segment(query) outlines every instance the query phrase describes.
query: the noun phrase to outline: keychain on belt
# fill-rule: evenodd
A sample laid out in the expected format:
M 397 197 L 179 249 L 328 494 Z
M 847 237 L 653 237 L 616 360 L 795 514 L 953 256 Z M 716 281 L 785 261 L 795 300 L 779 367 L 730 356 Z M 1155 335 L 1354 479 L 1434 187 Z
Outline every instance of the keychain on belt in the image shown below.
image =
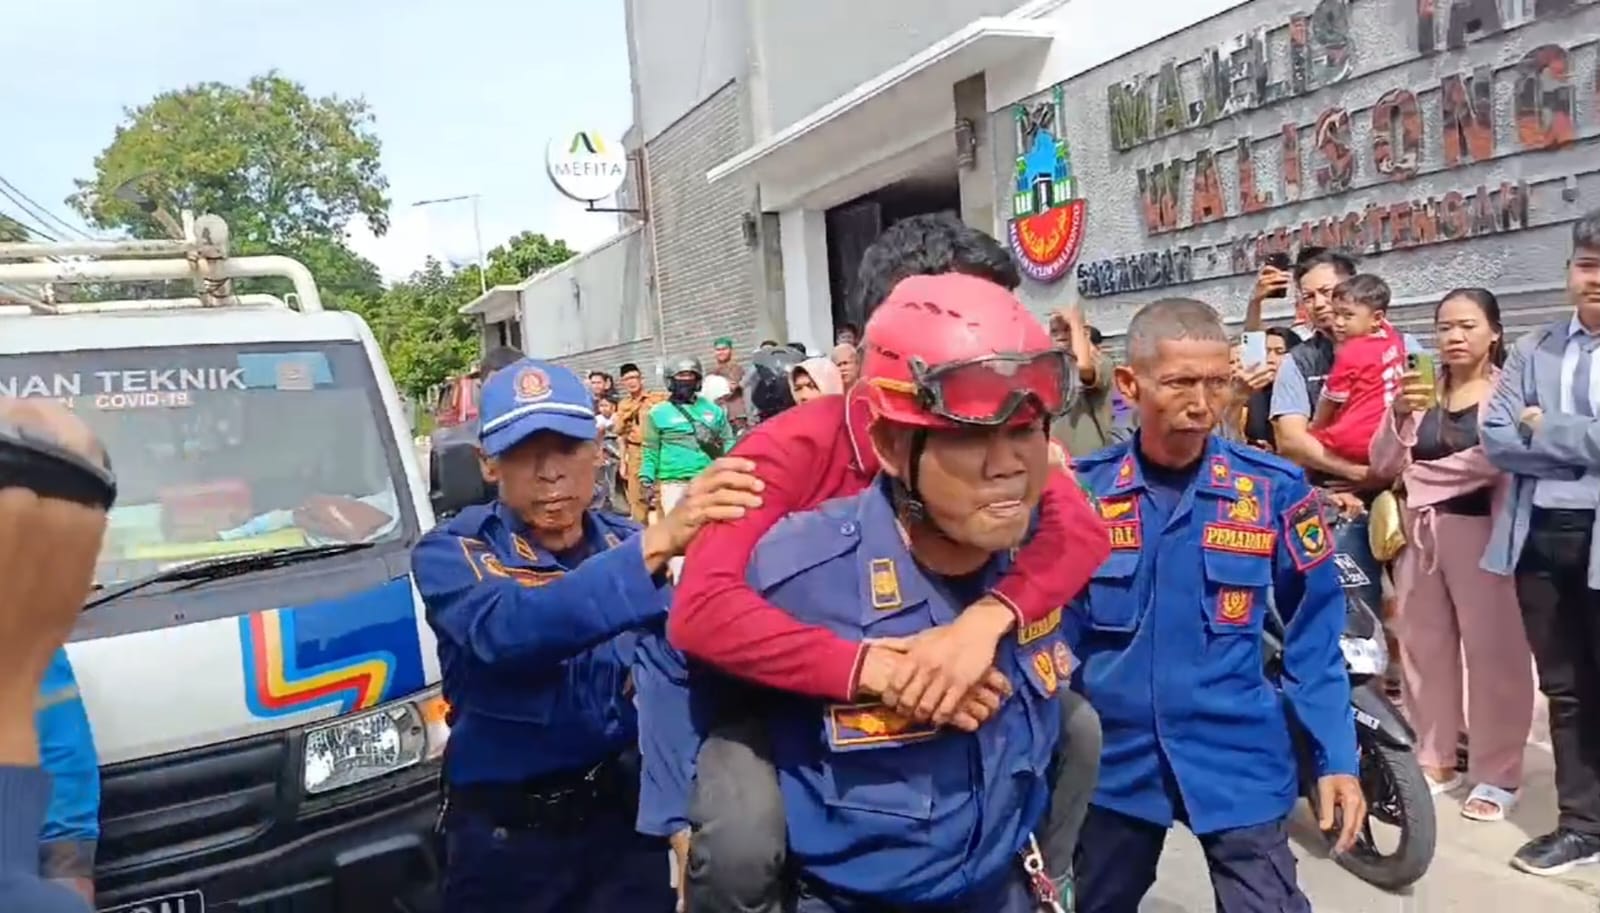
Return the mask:
M 1040 913 L 1069 913 L 1068 907 L 1063 905 L 1060 895 L 1055 885 L 1045 870 L 1045 861 L 1035 836 L 1031 832 L 1028 837 L 1028 842 L 1021 854 L 1024 871 L 1028 877 L 1030 891 Z

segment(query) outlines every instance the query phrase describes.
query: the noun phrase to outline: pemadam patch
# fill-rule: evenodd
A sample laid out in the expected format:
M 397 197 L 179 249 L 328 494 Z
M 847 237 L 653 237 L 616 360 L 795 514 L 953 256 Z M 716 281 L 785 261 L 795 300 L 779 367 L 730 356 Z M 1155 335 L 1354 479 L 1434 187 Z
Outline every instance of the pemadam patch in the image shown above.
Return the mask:
M 1204 526 L 1202 545 L 1208 550 L 1264 557 L 1271 557 L 1274 553 L 1276 542 L 1276 532 L 1269 528 L 1261 528 L 1223 523 L 1209 523 Z
M 1244 626 L 1250 622 L 1255 597 L 1253 589 L 1225 587 L 1218 592 L 1214 617 L 1216 624 L 1228 626 Z
M 1323 516 L 1321 498 L 1315 490 L 1285 512 L 1283 523 L 1287 547 L 1296 568 L 1303 572 L 1309 570 L 1327 559 L 1332 553 L 1331 537 Z
M 880 703 L 866 703 L 846 705 L 836 704 L 826 707 L 826 725 L 830 744 L 834 750 L 841 751 L 900 745 L 932 738 L 938 734 L 938 730 L 931 722 L 919 723 Z

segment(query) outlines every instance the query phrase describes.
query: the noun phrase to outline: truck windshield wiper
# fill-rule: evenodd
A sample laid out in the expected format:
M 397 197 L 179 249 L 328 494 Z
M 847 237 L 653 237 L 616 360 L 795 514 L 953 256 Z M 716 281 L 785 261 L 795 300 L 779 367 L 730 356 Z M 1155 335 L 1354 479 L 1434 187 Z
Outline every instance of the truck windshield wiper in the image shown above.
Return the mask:
M 322 545 L 299 546 L 237 555 L 225 556 L 188 562 L 109 587 L 99 587 L 97 593 L 84 604 L 84 611 L 94 609 L 155 584 L 178 581 L 204 582 L 232 577 L 255 571 L 287 566 L 307 561 L 340 555 L 373 547 L 374 543 L 360 542 Z

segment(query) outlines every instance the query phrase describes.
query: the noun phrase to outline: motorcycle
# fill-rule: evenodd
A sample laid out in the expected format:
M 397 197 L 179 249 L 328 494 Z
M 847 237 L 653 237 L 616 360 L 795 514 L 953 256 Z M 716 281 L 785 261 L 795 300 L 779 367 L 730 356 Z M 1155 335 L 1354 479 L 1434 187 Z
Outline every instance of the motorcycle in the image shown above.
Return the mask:
M 1415 734 L 1398 709 L 1381 690 L 1381 682 L 1389 664 L 1388 649 L 1378 609 L 1382 599 L 1379 564 L 1371 556 L 1364 517 L 1353 521 L 1340 518 L 1329 525 L 1340 584 L 1346 597 L 1346 619 L 1340 642 L 1350 686 L 1359 755 L 1359 780 L 1369 808 L 1353 848 L 1335 858 L 1340 866 L 1369 884 L 1392 892 L 1413 884 L 1427 872 L 1435 853 L 1437 836 L 1434 800 L 1415 753 Z M 1299 763 L 1301 793 L 1319 813 L 1310 741 L 1296 725 L 1295 740 Z M 1269 677 L 1281 677 L 1283 621 L 1273 610 L 1266 635 Z M 1374 821 L 1400 831 L 1394 850 L 1385 852 L 1373 835 Z

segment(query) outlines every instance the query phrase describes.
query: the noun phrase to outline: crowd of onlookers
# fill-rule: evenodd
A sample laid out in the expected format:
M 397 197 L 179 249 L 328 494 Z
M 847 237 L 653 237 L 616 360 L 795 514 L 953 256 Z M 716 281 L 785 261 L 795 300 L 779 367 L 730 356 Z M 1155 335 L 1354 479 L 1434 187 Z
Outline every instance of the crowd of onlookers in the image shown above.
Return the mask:
M 1389 284 L 1338 250 L 1305 249 L 1294 262 L 1262 267 L 1236 347 L 1231 402 L 1218 431 L 1297 463 L 1351 524 L 1366 524 L 1376 557 L 1386 562 L 1386 620 L 1396 651 L 1391 683 L 1417 733 L 1419 759 L 1435 795 L 1464 790 L 1463 816 L 1478 821 L 1502 820 L 1515 806 L 1522 786 L 1524 750 L 1535 713 L 1535 681 L 1547 700 L 1560 809 L 1559 828 L 1524 845 L 1513 861 L 1522 870 L 1548 875 L 1600 858 L 1600 539 L 1594 533 L 1600 497 L 1600 373 L 1591 370 L 1591 354 L 1600 338 L 1600 211 L 1575 223 L 1566 281 L 1572 312 L 1516 341 L 1507 338 L 1498 300 L 1488 288 L 1458 288 L 1443 293 L 1434 308 L 1432 339 L 1414 339 L 1389 323 Z M 1081 456 L 1131 435 L 1130 411 L 1119 406 L 1115 370 L 1101 349 L 1102 337 L 1073 307 L 1052 316 L 1051 334 L 1077 357 L 1082 387 L 1077 406 L 1055 429 L 1066 453 Z M 1293 293 L 1298 317 L 1293 326 L 1263 326 L 1265 302 Z

